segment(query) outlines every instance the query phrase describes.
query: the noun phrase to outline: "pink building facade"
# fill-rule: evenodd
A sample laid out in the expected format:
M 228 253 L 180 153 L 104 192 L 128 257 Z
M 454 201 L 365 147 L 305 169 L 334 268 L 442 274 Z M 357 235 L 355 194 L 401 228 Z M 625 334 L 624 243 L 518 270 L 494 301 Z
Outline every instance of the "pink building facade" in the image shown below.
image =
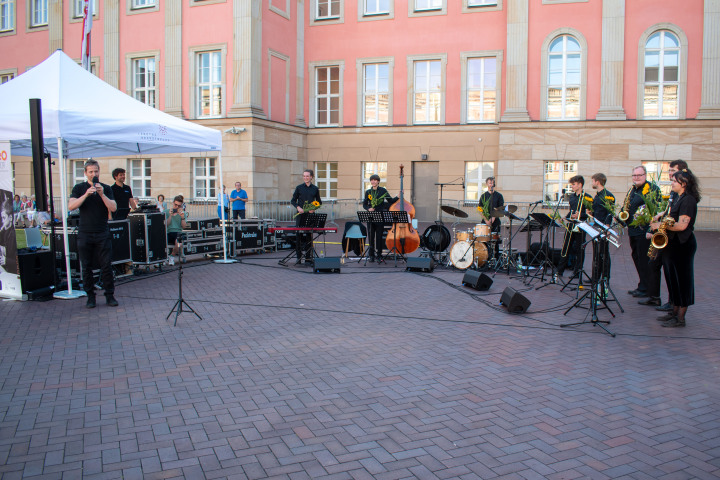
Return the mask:
M 122 165 L 136 194 L 147 197 L 180 193 L 192 198 L 214 198 L 220 185 L 242 181 L 253 200 L 287 201 L 304 168 L 312 167 L 325 199 L 359 199 L 372 173 L 378 173 L 392 193 L 399 189 L 399 165 L 405 165 L 405 191 L 425 221 L 437 216 L 439 194 L 436 184 L 462 179 L 466 189 L 446 188 L 443 200 L 462 206 L 475 203 L 487 176 L 496 175 L 499 188 L 509 201 L 555 200 L 571 175 L 606 173 L 610 190 L 622 194 L 629 186 L 632 167 L 642 164 L 659 173 L 670 160 L 685 159 L 703 180 L 705 206 L 720 206 L 720 0 L 686 0 L 681 10 L 672 1 L 580 0 L 97 0 L 92 35 L 93 72 L 131 96 L 176 116 L 223 130 L 223 179 L 217 178 L 216 158 L 201 153 L 194 155 L 101 159 L 103 173 Z M 79 16 L 80 1 L 0 0 L 0 80 L 6 81 L 34 66 L 59 47 L 73 58 L 80 58 L 82 20 Z M 16 158 L 16 191 L 30 191 L 30 160 Z M 66 182 L 72 184 L 78 176 L 76 168 Z

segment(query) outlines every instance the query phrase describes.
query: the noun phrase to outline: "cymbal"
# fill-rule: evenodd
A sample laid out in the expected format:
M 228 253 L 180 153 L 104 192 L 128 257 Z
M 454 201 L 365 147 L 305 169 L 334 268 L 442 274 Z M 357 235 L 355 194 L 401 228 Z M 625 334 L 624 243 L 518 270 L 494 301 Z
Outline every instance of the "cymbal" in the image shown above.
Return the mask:
M 461 210 L 451 206 L 447 205 L 440 206 L 442 211 L 456 217 L 461 218 L 467 218 L 468 216 L 469 215 L 465 212 Z
M 491 214 L 492 217 L 499 218 L 505 216 L 510 216 L 506 214 L 509 213 L 511 214 L 517 211 L 518 207 L 515 205 L 508 205 L 505 207 L 500 207 L 492 211 Z

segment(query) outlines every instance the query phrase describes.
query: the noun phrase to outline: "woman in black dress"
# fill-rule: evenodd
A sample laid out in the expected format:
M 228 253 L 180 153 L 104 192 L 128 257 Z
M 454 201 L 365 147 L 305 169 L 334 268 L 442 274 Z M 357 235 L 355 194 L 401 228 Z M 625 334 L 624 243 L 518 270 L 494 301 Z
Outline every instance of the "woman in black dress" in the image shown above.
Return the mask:
M 675 220 L 675 225 L 667 228 L 668 244 L 662 256 L 663 266 L 666 270 L 668 281 L 669 296 L 674 306 L 672 312 L 657 319 L 665 322 L 661 326 L 672 328 L 685 326 L 688 306 L 694 304 L 694 258 L 697 248 L 697 244 L 693 231 L 694 225 L 697 215 L 697 205 L 701 198 L 700 190 L 697 178 L 689 169 L 683 169 L 674 174 L 672 185 L 672 189 L 677 195 L 671 205 L 669 216 Z M 655 222 L 650 225 L 653 230 L 658 230 L 660 222 Z

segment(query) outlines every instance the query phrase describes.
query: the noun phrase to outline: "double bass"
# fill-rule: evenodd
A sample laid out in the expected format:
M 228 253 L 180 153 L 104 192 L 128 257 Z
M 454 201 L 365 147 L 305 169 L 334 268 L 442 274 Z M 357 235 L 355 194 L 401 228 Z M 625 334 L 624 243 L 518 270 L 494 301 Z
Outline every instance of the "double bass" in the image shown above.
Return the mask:
M 402 255 L 413 252 L 419 247 L 420 241 L 420 237 L 417 231 L 413 228 L 411 223 L 393 223 L 391 230 L 388 233 L 386 239 L 386 245 L 389 250 L 398 252 Z M 400 192 L 399 199 L 389 207 L 389 211 L 403 211 L 407 212 L 408 220 L 411 222 L 415 215 L 415 207 L 409 202 L 404 200 L 403 175 L 404 166 L 400 164 Z

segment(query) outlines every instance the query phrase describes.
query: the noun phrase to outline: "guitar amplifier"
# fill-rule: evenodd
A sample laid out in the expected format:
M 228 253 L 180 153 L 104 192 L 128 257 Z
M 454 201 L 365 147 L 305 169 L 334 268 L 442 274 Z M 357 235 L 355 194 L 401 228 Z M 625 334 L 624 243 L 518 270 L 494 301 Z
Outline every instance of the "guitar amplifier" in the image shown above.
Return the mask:
M 118 264 L 131 262 L 130 225 L 128 220 L 119 220 L 117 221 L 109 221 L 108 224 L 111 237 L 112 250 L 111 257 L 111 264 Z
M 165 220 L 165 215 L 161 212 L 137 212 L 129 215 L 131 256 L 133 263 L 146 265 L 160 263 L 164 262 L 167 258 L 167 238 Z

